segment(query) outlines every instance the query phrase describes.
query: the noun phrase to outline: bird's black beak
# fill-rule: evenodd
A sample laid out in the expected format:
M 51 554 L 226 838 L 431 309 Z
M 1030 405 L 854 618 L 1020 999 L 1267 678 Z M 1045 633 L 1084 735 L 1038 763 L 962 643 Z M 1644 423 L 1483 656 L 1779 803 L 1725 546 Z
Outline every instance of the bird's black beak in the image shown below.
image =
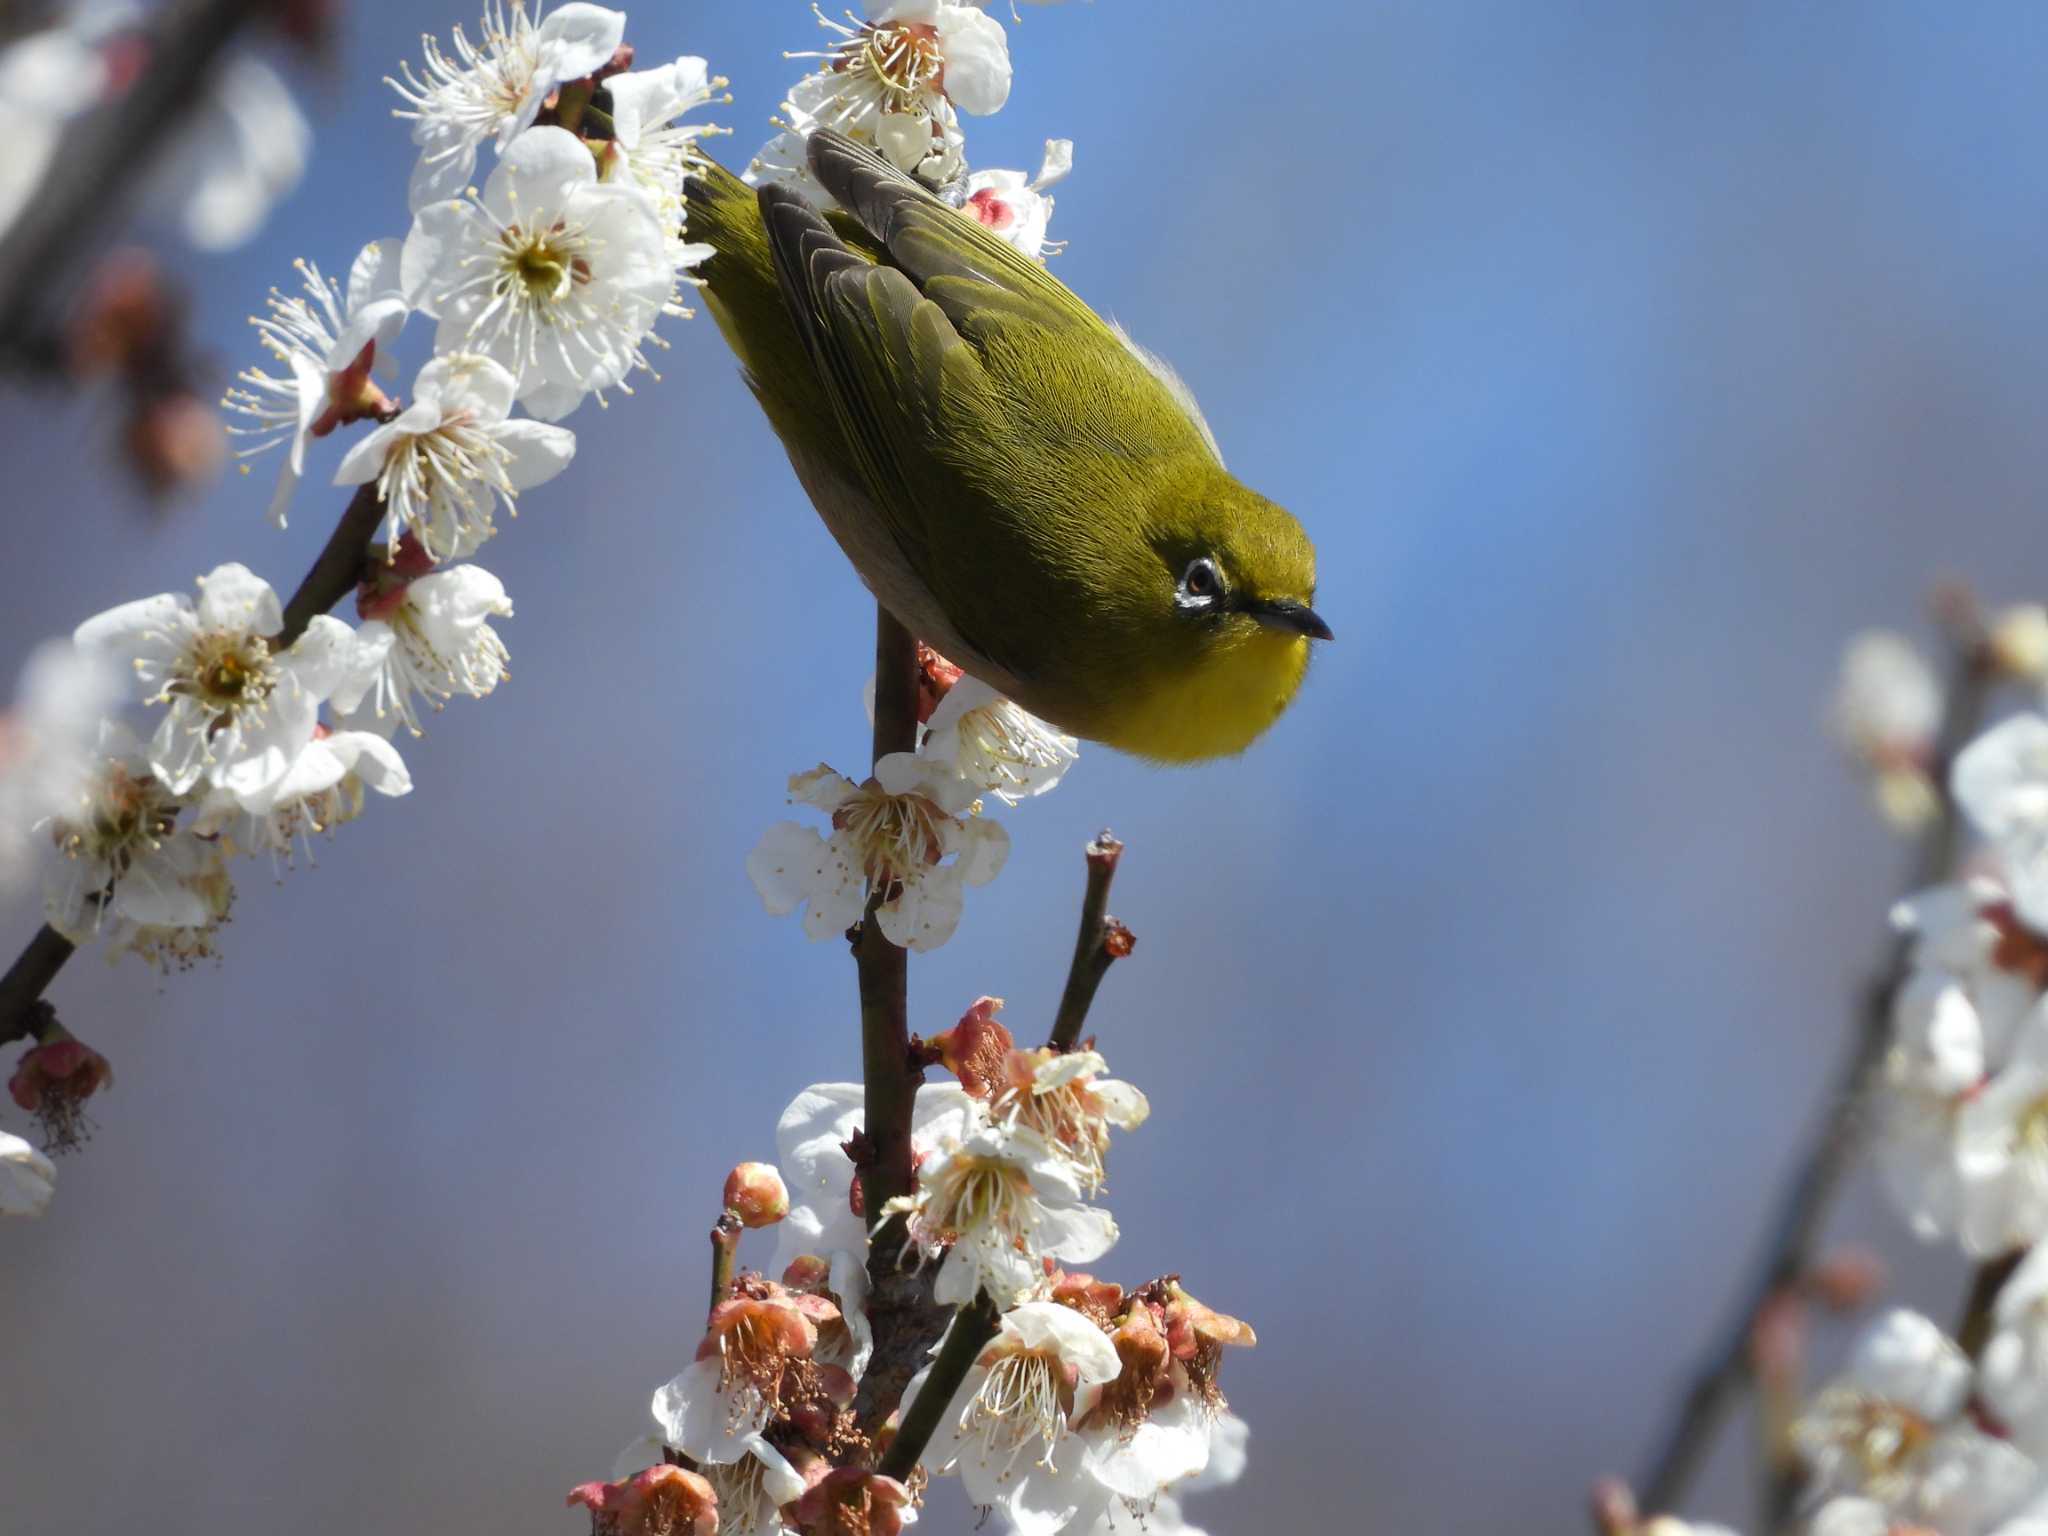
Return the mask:
M 1327 641 L 1335 637 L 1326 622 L 1308 605 L 1292 598 L 1253 599 L 1243 605 L 1245 611 L 1265 626 L 1294 632 L 1313 639 Z

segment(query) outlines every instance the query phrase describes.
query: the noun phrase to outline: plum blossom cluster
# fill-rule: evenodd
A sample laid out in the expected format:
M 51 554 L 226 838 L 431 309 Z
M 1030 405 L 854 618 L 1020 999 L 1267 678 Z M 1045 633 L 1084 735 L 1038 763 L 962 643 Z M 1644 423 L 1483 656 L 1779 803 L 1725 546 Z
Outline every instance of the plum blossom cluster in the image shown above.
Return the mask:
M 1953 1244 L 1979 1268 L 1959 1339 L 1917 1312 L 1894 1308 L 1870 1323 L 1838 1376 L 1786 1416 L 1783 1451 L 1803 1482 L 1792 1511 L 1810 1536 L 2039 1536 L 2048 1531 L 2048 1176 L 2048 717 L 2023 709 L 1960 741 L 1949 738 L 1951 709 L 1972 724 L 1999 685 L 2017 683 L 2037 691 L 2048 674 L 2048 610 L 2016 606 L 1984 622 L 1965 602 L 1956 606 L 1958 681 L 1947 687 L 1909 641 L 1884 631 L 1862 634 L 1849 644 L 1831 718 L 1835 732 L 1871 779 L 1880 809 L 1896 826 L 1935 828 L 1952 816 L 1975 842 L 1947 881 L 1909 895 L 1891 911 L 1899 967 L 1881 996 L 1863 1100 L 1875 1161 L 1894 1204 L 1919 1238 Z M 1752 1335 L 1752 1368 L 1767 1399 L 1782 1379 L 1797 1393 L 1796 1344 L 1784 1345 L 1769 1302 Z M 1610 1532 L 1654 1531 L 1674 1522 L 1629 1520 L 1603 1521 Z
M 524 491 L 554 478 L 574 457 L 575 436 L 560 418 L 645 374 L 659 318 L 689 313 L 682 299 L 706 250 L 684 239 L 683 179 L 707 125 L 674 120 L 718 97 L 723 86 L 696 57 L 636 70 L 622 12 L 588 4 L 491 3 L 474 41 L 461 32 L 393 84 L 420 151 L 406 234 L 371 240 L 332 269 L 302 260 L 295 292 L 273 291 L 252 324 L 267 361 L 244 370 L 224 401 L 249 458 L 274 451 L 280 464 L 270 517 L 282 525 L 326 438 L 348 439 L 330 469 L 334 484 L 359 488 L 329 547 L 356 576 L 308 581 L 290 601 L 242 563 L 220 564 L 187 592 L 167 592 L 111 607 L 32 659 L 0 735 L 0 875 L 23 876 L 42 845 L 47 926 L 58 939 L 179 969 L 213 956 L 235 898 L 234 857 L 254 857 L 274 871 L 311 858 L 314 842 L 358 817 L 373 798 L 407 795 L 413 778 L 394 738 L 455 697 L 485 697 L 508 675 L 508 651 L 495 627 L 513 608 L 499 579 L 467 558 L 493 537 Z M 27 86 L 114 45 L 71 27 L 17 46 L 0 87 Z M 496 159 L 480 191 L 466 185 L 487 146 Z M 401 389 L 401 342 L 425 353 Z M 322 611 L 354 588 L 354 623 Z M 254 125 L 276 155 L 291 135 Z M 15 1161 L 27 1184 L 33 1190 L 40 1166 Z M 24 1194 L 9 1210 L 40 1208 Z
M 915 1521 L 931 1477 L 958 1477 L 968 1500 L 1022 1536 L 1130 1530 L 1183 1531 L 1178 1498 L 1240 1475 L 1247 1431 L 1226 1405 L 1218 1377 L 1225 1352 L 1255 1342 L 1251 1327 L 1203 1304 L 1173 1275 L 1130 1288 L 1073 1267 L 1102 1259 L 1117 1239 L 1114 1221 L 1099 1205 L 1111 1132 L 1136 1128 L 1149 1112 L 1141 1092 L 1111 1076 L 1097 1051 L 1021 1050 L 999 1018 L 1000 1000 L 983 997 L 924 1051 L 951 1079 L 916 1092 L 913 1117 L 914 1193 L 870 1210 L 863 1182 L 865 1092 L 859 1084 L 825 1083 L 803 1090 L 777 1124 L 778 1168 L 745 1163 L 726 1183 L 728 1218 L 778 1230 L 768 1270 L 721 1279 L 694 1360 L 653 1396 L 657 1435 L 628 1449 L 612 1481 L 572 1491 L 600 1535 L 670 1529 L 645 1512 L 658 1500 L 662 1519 L 736 1536 L 778 1532 L 893 1532 Z M 970 1305 L 987 1306 L 995 1321 L 944 1375 L 952 1332 L 901 1389 L 901 1403 L 870 1401 L 878 1364 L 869 1267 L 871 1241 L 896 1229 L 914 1266 L 927 1266 L 933 1303 L 958 1310 L 951 1328 L 964 1331 Z M 917 1466 L 899 1477 L 881 1470 L 889 1446 L 926 1391 L 948 1393 Z

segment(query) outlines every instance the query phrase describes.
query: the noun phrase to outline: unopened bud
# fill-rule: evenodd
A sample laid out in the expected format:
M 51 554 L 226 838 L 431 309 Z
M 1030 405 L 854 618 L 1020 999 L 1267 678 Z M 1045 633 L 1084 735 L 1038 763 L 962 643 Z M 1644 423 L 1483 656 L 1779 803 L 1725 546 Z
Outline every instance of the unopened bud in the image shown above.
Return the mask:
M 67 358 L 74 376 L 84 378 L 110 373 L 126 374 L 139 371 L 146 360 L 163 348 L 173 309 L 159 266 L 151 255 L 141 250 L 122 250 L 109 255 L 93 273 L 67 334 Z
M 225 447 L 222 424 L 213 409 L 195 395 L 182 391 L 173 391 L 141 402 L 128 422 L 125 445 L 131 466 L 152 492 L 164 495 L 213 476 L 224 459 Z
M 2007 608 L 1997 616 L 1991 627 L 1988 639 L 1988 649 L 1992 662 L 2006 675 L 2023 681 L 2038 682 L 2048 678 L 2048 607 L 2036 604 L 2023 604 Z
M 789 1199 L 786 1187 L 777 1169 L 771 1163 L 743 1162 L 734 1168 L 726 1181 L 724 1195 L 726 1208 L 737 1213 L 744 1227 L 755 1228 L 771 1225 L 784 1219 L 789 1211 Z
M 1851 1312 L 1868 1305 L 1885 1281 L 1885 1267 L 1881 1259 L 1869 1249 L 1851 1247 L 1837 1250 L 1809 1269 L 1803 1278 L 1805 1289 L 1822 1305 L 1835 1312 Z
M 917 652 L 919 670 L 917 716 L 920 724 L 928 724 L 939 704 L 963 674 L 963 670 L 927 645 L 919 641 Z
M 1805 1350 L 1805 1330 L 1804 1307 L 1797 1291 L 1782 1287 L 1764 1301 L 1751 1325 L 1750 1350 L 1752 1367 L 1759 1380 L 1767 1385 L 1795 1382 L 1802 1368 Z
M 1597 1481 L 1590 1492 L 1590 1507 L 1594 1524 L 1604 1536 L 1627 1536 L 1636 1529 L 1638 1511 L 1634 1494 L 1624 1481 L 1608 1476 Z
M 827 1259 L 811 1254 L 802 1254 L 793 1259 L 784 1271 L 781 1283 L 789 1289 L 795 1291 L 816 1292 L 828 1289 L 830 1282 L 830 1264 Z

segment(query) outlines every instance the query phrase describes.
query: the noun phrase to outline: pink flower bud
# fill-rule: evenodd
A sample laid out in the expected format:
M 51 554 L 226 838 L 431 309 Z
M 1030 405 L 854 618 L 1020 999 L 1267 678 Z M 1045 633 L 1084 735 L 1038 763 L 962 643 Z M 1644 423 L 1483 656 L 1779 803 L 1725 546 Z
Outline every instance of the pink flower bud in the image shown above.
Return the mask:
M 771 1163 L 743 1162 L 731 1170 L 725 1185 L 724 1198 L 727 1209 L 737 1212 L 744 1227 L 755 1228 L 772 1225 L 784 1219 L 789 1210 L 788 1192 L 778 1171 Z
M 1804 1287 L 1820 1304 L 1835 1312 L 1853 1312 L 1869 1304 L 1885 1282 L 1885 1267 L 1882 1259 L 1869 1249 L 1847 1247 L 1829 1254 L 1811 1268 L 1803 1278 Z
M 121 250 L 107 256 L 89 278 L 87 289 L 71 322 L 67 339 L 68 361 L 74 375 L 83 378 L 112 373 L 126 375 L 139 373 L 166 346 L 175 308 L 155 258 L 141 250 Z
M 923 642 L 919 642 L 917 649 L 919 669 L 918 722 L 927 725 L 939 704 L 963 674 L 963 669 L 948 660 Z
M 125 444 L 131 467 L 154 494 L 165 494 L 212 477 L 224 458 L 226 447 L 221 421 L 209 405 L 188 391 L 176 390 L 140 402 L 128 423 Z

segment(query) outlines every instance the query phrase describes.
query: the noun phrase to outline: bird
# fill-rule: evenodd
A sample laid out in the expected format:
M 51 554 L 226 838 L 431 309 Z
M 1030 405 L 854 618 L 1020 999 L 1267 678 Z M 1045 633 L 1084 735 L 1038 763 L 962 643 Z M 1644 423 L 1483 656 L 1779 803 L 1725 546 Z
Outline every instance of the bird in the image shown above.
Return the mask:
M 780 181 L 752 187 L 712 160 L 698 162 L 685 183 L 687 235 L 713 250 L 699 271 L 707 307 L 823 521 L 878 602 L 920 641 L 1058 729 L 1158 763 L 1193 762 L 1242 752 L 1296 697 L 1314 644 L 1332 637 L 1315 608 L 1315 548 L 1296 517 L 1232 477 L 1192 396 L 1170 368 L 1097 314 L 1045 268 L 864 146 L 829 129 L 808 138 L 810 176 L 840 206 L 823 210 Z

